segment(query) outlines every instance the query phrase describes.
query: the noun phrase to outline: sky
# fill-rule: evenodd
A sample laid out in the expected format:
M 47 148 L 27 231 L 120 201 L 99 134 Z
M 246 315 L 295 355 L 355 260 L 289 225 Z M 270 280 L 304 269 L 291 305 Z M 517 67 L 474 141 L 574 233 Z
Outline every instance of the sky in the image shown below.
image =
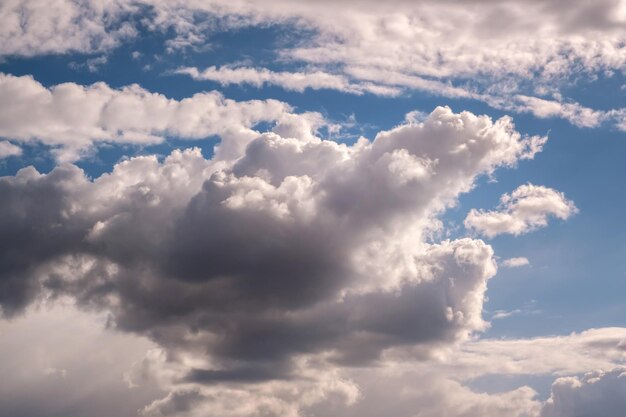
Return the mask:
M 0 357 L 0 416 L 183 417 L 620 417 L 626 407 L 626 192 L 626 2 L 622 0 L 389 0 L 265 0 L 196 1 L 134 0 L 7 0 L 0 3 Z

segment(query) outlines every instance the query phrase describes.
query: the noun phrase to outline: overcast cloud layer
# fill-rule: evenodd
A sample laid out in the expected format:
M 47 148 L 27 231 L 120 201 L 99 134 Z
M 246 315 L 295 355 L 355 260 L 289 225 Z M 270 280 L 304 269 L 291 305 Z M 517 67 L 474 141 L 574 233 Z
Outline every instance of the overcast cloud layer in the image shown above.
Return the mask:
M 548 128 L 521 129 L 513 120 L 565 120 L 569 130 L 626 131 L 626 112 L 617 101 L 580 93 L 602 82 L 616 82 L 626 75 L 626 3 L 622 0 L 584 0 L 308 1 L 10 0 L 0 6 L 0 65 L 0 173 L 0 270 L 0 415 L 79 417 L 379 417 L 618 417 L 626 407 L 626 328 L 615 325 L 562 334 L 493 337 L 488 330 L 517 317 L 542 313 L 531 299 L 524 306 L 489 307 L 491 280 L 534 276 L 548 257 L 527 238 L 569 224 L 586 213 L 577 193 L 542 179 L 542 174 L 510 176 L 492 200 L 474 197 L 476 189 L 497 183 L 498 175 L 538 161 L 553 143 Z M 190 65 L 184 56 L 208 54 L 223 37 L 247 29 L 259 35 L 258 57 L 234 42 L 225 61 Z M 351 99 L 382 117 L 395 110 L 394 100 L 416 101 L 424 95 L 441 104 L 404 110 L 383 127 L 355 117 Z M 116 66 L 116 51 L 124 50 L 134 60 L 153 59 L 140 69 L 145 75 L 161 62 L 157 82 L 121 66 L 113 68 L 124 77 L 106 77 L 101 68 Z M 40 69 L 52 57 L 61 57 L 71 71 L 60 75 Z M 486 113 L 444 105 L 450 101 L 487 109 Z M 160 83 L 181 87 L 172 95 L 161 92 Z M 274 29 L 278 39 L 263 38 Z M 149 49 L 160 40 L 162 51 Z M 560 299 L 570 294 L 559 287 Z

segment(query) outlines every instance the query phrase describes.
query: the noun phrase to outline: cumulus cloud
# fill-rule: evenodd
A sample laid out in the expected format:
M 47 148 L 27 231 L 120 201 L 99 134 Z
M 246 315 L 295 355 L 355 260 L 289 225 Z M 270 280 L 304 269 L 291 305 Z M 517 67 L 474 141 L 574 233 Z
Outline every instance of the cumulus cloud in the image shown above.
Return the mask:
M 22 317 L 0 323 L 0 353 L 5 360 L 0 366 L 11 378 L 5 378 L 0 384 L 4 396 L 0 412 L 17 416 L 53 414 L 75 417 L 84 415 L 126 417 L 130 415 L 190 417 L 201 416 L 270 416 L 331 415 L 377 417 L 384 413 L 393 416 L 435 416 L 470 417 L 478 414 L 485 417 L 526 416 L 540 417 L 572 416 L 571 410 L 609 410 L 621 404 L 621 371 L 614 366 L 623 359 L 626 330 L 619 328 L 597 329 L 567 336 L 526 339 L 469 341 L 428 361 L 417 361 L 413 358 L 389 355 L 374 367 L 345 367 L 330 365 L 315 357 L 303 358 L 296 363 L 300 379 L 245 382 L 238 380 L 206 383 L 184 377 L 205 352 L 188 352 L 185 358 L 173 362 L 163 350 L 144 338 L 121 333 L 106 327 L 107 315 L 78 311 L 75 306 L 55 304 L 31 309 Z M 539 400 L 536 391 L 520 381 L 519 386 L 510 390 L 487 393 L 470 388 L 472 379 L 488 375 L 511 379 L 520 374 L 562 376 L 554 383 L 552 399 L 545 402 Z M 581 376 L 590 369 L 607 369 Z M 30 343 L 33 334 L 37 334 L 37 344 Z
M 84 86 L 73 83 L 66 83 L 47 88 L 29 76 L 18 77 L 0 73 L 0 136 L 20 142 L 39 141 L 54 148 L 58 158 L 62 161 L 74 161 L 96 144 L 104 142 L 139 144 L 152 144 L 161 142 L 167 137 L 197 139 L 218 135 L 226 139 L 219 153 L 222 158 L 231 158 L 239 156 L 247 142 L 259 134 L 252 128 L 262 121 L 279 122 L 284 120 L 286 124 L 292 125 L 297 116 L 291 115 L 289 105 L 275 100 L 256 100 L 237 102 L 225 98 L 218 92 L 199 93 L 179 101 L 146 90 L 137 85 L 114 89 L 103 83 Z M 309 131 L 316 128 L 322 118 L 314 115 L 303 115 L 300 124 L 309 122 Z
M 278 123 L 273 132 L 257 133 L 237 158 L 224 160 L 205 159 L 198 150 L 175 151 L 162 162 L 153 156 L 131 158 L 116 165 L 113 171 L 91 181 L 73 164 L 63 164 L 43 175 L 31 167 L 0 179 L 0 231 L 5 238 L 0 246 L 0 302 L 5 316 L 15 316 L 42 294 L 72 297 L 84 308 L 108 311 L 116 328 L 148 337 L 166 351 L 166 363 L 175 365 L 176 384 L 208 386 L 276 381 L 280 390 L 325 367 L 377 364 L 387 351 L 403 347 L 424 358 L 487 328 L 481 314 L 487 282 L 497 271 L 491 247 L 479 240 L 461 239 L 428 244 L 426 239 L 439 227 L 436 217 L 455 202 L 459 194 L 471 190 L 477 177 L 530 157 L 540 150 L 545 138 L 520 136 L 508 117 L 497 120 L 439 107 L 419 123 L 409 121 L 397 127 L 351 145 L 322 140 L 303 127 L 301 117 L 293 115 Z M 342 392 L 350 392 L 349 385 L 331 381 L 325 373 L 309 379 Z M 268 407 L 279 415 L 284 402 L 295 411 L 293 397 Z M 158 403 L 144 412 L 157 415 L 163 407 Z M 354 394 L 338 394 L 343 401 L 353 401 Z M 219 395 L 200 391 L 201 398 Z M 174 403 L 187 401 L 173 395 Z M 228 146 L 228 135 L 219 146 Z
M 560 378 L 553 383 L 551 395 L 541 412 L 541 417 L 580 417 L 592 415 L 615 416 L 621 415 L 626 407 L 626 399 L 624 395 L 626 388 L 626 367 L 621 366 L 605 371 L 596 371 L 587 373 L 581 377 L 566 377 Z
M 466 228 L 473 230 L 483 235 L 491 238 L 504 233 L 516 235 L 524 234 L 547 225 L 549 216 L 564 220 L 575 214 L 578 210 L 572 201 L 566 199 L 564 194 L 548 187 L 527 184 L 519 187 L 510 194 L 504 194 L 496 211 L 487 211 L 472 209 L 468 214 L 464 222 Z
M 515 268 L 529 265 L 530 263 L 528 259 L 524 257 L 516 257 L 512 258 L 506 259 L 501 262 L 501 266 L 508 268 Z

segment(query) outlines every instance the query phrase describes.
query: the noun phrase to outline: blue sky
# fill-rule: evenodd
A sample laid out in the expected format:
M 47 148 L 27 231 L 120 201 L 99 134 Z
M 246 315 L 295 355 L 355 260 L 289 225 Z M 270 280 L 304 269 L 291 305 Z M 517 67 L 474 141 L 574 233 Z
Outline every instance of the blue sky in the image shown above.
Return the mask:
M 624 403 L 612 394 L 622 390 L 626 279 L 626 196 L 621 185 L 626 177 L 626 4 L 622 1 L 531 2 L 528 13 L 522 1 L 419 3 L 296 2 L 168 3 L 157 1 L 76 4 L 59 0 L 54 8 L 35 1 L 0 6 L 0 40 L 0 107 L 8 115 L 0 120 L 0 163 L 4 244 L 0 250 L 0 303 L 16 345 L 0 344 L 4 362 L 31 363 L 30 353 L 11 348 L 32 341 L 42 307 L 60 334 L 94 319 L 100 332 L 74 344 L 86 348 L 95 342 L 129 368 L 99 379 L 100 390 L 119 396 L 121 414 L 140 409 L 140 415 L 190 417 L 230 411 L 235 416 L 371 415 L 378 393 L 416 387 L 402 399 L 389 398 L 389 416 L 456 416 L 581 417 L 580 410 L 593 409 L 608 417 Z M 13 416 L 39 412 L 18 400 L 33 395 L 60 415 L 71 415 L 52 398 L 49 378 L 68 378 L 70 389 L 103 366 L 98 360 L 69 360 L 52 347 L 44 331 L 39 337 L 48 362 L 40 379 L 30 376 L 4 388 L 15 396 Z M 98 398 L 93 391 L 74 397 L 77 416 Z M 548 365 L 540 358 L 557 345 L 564 361 Z M 44 176 L 22 177 L 31 165 Z M 506 267 L 511 258 L 526 258 L 519 267 Z M 532 137 L 548 137 L 531 152 Z M 133 389 L 141 389 L 141 401 L 129 399 Z M 514 129 L 495 121 L 512 117 Z M 68 82 L 75 93 L 56 93 Z M 178 152 L 197 147 L 203 156 Z M 438 387 L 427 395 L 419 394 L 421 387 Z M 597 385 L 586 372 L 600 372 Z M 202 99 L 219 97 L 214 108 Z M 284 390 L 293 380 L 294 394 Z M 196 78 L 180 71 L 197 70 Z

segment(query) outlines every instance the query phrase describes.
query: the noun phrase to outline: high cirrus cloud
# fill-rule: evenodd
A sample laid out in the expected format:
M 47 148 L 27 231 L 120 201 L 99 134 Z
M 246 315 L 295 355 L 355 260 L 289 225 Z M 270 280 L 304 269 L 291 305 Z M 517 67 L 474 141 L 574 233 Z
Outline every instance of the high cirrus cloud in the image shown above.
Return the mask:
M 490 238 L 503 233 L 517 235 L 524 234 L 547 225 L 549 216 L 564 220 L 579 211 L 572 201 L 566 199 L 563 193 L 547 187 L 528 184 L 519 187 L 510 194 L 505 194 L 500 198 L 501 202 L 496 211 L 487 211 L 472 209 L 468 214 L 464 222 L 466 228 L 474 230 L 479 233 Z
M 463 239 L 428 244 L 426 240 L 438 226 L 436 216 L 455 202 L 460 193 L 470 191 L 477 176 L 491 173 L 498 167 L 511 166 L 539 151 L 546 138 L 520 136 L 508 118 L 497 120 L 437 107 L 422 123 L 408 122 L 388 131 L 380 132 L 373 141 L 362 139 L 351 146 L 321 139 L 281 121 L 272 132 L 256 135 L 238 158 L 218 164 L 203 157 L 198 150 L 176 151 L 161 162 L 153 156 L 131 158 L 116 165 L 112 172 L 90 181 L 78 167 L 66 163 L 43 175 L 31 167 L 0 180 L 0 230 L 5 238 L 0 245 L 0 301 L 5 315 L 16 315 L 41 294 L 73 297 L 81 306 L 108 311 L 116 328 L 149 337 L 167 352 L 167 360 L 181 365 L 177 381 L 181 384 L 217 385 L 304 378 L 316 369 L 309 361 L 346 366 L 375 364 L 387 350 L 408 346 L 424 358 L 487 327 L 481 315 L 487 281 L 497 271 L 491 247 L 479 240 Z M 228 146 L 228 135 L 219 146 Z

